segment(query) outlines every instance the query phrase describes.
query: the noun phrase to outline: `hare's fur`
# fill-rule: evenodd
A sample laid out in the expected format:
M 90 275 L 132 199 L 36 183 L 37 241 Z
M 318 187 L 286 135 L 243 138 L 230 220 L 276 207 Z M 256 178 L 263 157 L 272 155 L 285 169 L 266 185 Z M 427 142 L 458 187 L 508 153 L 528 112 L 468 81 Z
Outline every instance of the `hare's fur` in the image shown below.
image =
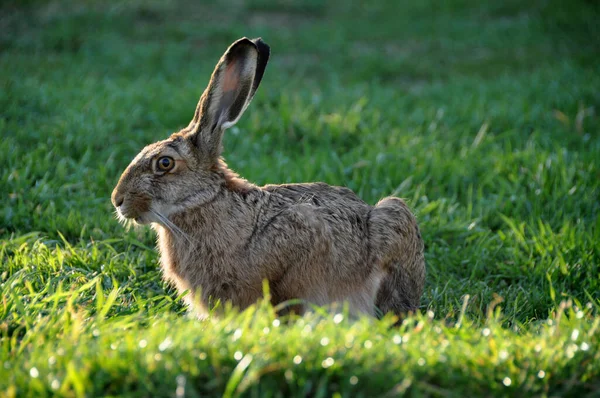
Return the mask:
M 113 202 L 121 216 L 142 223 L 151 223 L 157 233 L 164 277 L 175 285 L 180 292 L 189 291 L 186 300 L 202 315 L 215 300 L 228 301 L 242 309 L 262 298 L 264 280 L 268 281 L 273 304 L 293 299 L 319 305 L 347 302 L 352 313 L 374 314 L 376 305 L 383 312 L 404 313 L 418 308 L 424 285 L 425 271 L 423 244 L 415 218 L 402 200 L 392 197 L 385 198 L 372 208 L 348 189 L 320 183 L 256 186 L 236 176 L 220 157 L 222 131 L 236 122 L 252 98 L 264 71 L 269 49 L 261 40 L 241 39 L 230 47 L 217 66 L 190 125 L 168 139 L 146 147 L 126 169 L 113 193 Z M 157 172 L 156 160 L 167 156 L 176 164 L 170 172 Z

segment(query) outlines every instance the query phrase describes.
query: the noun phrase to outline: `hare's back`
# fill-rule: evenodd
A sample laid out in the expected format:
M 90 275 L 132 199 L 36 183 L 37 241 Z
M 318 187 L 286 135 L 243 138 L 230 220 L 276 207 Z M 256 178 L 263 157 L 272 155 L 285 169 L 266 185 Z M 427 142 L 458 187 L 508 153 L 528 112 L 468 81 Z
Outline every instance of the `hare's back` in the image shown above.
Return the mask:
M 368 212 L 371 207 L 356 195 L 351 189 L 344 187 L 338 187 L 326 184 L 322 182 L 309 182 L 311 183 L 272 185 L 265 185 L 262 189 L 280 197 L 288 204 L 308 203 L 318 208 L 329 208 L 332 210 L 348 211 L 352 213 L 362 214 L 364 212 Z
M 282 197 L 294 203 L 309 203 L 318 207 L 350 206 L 352 208 L 364 208 L 366 211 L 370 207 L 351 190 L 345 187 L 333 186 L 320 182 L 313 183 L 303 183 L 275 185 L 267 185 L 262 188 L 264 190 Z
M 317 218 L 328 225 L 338 239 L 361 240 L 366 240 L 368 217 L 371 207 L 357 196 L 352 190 L 344 187 L 331 186 L 321 182 L 307 183 L 276 185 L 268 185 L 262 188 L 272 194 L 270 200 L 272 210 L 276 211 L 286 208 L 292 208 L 299 206 L 312 209 Z
M 371 271 L 369 264 L 369 214 L 372 208 L 348 188 L 331 186 L 324 183 L 303 183 L 299 184 L 269 185 L 262 188 L 271 194 L 269 198 L 269 208 L 265 213 L 267 223 L 284 215 L 294 214 L 293 224 L 296 228 L 300 225 L 310 233 L 306 240 L 312 244 L 303 246 L 302 250 L 310 249 L 319 251 L 318 259 L 323 268 L 320 273 L 325 280 L 349 286 L 365 280 Z M 300 242 L 298 229 L 295 238 L 289 242 Z

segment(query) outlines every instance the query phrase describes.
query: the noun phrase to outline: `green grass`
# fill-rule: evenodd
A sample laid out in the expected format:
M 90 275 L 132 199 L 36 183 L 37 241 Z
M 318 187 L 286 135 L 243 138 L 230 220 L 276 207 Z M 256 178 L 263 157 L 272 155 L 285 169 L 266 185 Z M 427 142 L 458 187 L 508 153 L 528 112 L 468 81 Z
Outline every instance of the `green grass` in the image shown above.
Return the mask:
M 600 8 L 594 1 L 493 1 L 351 2 L 288 1 L 204 2 L 158 1 L 84 2 L 31 0 L 0 5 L 0 255 L 0 396 L 186 395 L 323 396 L 598 396 L 600 389 L 600 59 Z M 239 124 L 225 135 L 225 154 L 230 166 L 256 184 L 313 181 L 349 186 L 370 204 L 391 193 L 406 198 L 417 215 L 425 242 L 428 274 L 421 312 L 395 328 L 391 318 L 353 320 L 320 312 L 300 318 L 277 320 L 268 304 L 260 303 L 241 314 L 231 310 L 202 322 L 189 318 L 175 292 L 161 280 L 153 234 L 146 229 L 125 231 L 114 218 L 109 195 L 123 169 L 142 147 L 186 125 L 216 61 L 229 43 L 242 36 L 262 36 L 272 47 L 272 58 L 257 96 Z

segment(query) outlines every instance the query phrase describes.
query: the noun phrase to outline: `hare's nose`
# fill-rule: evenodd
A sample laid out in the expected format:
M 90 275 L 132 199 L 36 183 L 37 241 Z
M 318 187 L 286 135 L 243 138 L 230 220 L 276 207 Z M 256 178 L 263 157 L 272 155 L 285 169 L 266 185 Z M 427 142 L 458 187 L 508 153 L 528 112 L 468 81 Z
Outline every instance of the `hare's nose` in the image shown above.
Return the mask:
M 118 193 L 117 194 L 116 189 L 113 193 L 112 198 L 113 205 L 117 208 L 121 206 L 122 205 L 124 201 L 125 195 Z

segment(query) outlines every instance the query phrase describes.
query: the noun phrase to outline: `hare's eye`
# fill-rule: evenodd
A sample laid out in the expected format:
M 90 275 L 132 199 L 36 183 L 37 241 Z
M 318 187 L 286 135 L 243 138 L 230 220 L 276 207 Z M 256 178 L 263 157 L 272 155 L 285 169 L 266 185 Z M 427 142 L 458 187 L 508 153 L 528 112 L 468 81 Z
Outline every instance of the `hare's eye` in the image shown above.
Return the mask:
M 157 161 L 157 169 L 160 171 L 167 172 L 171 170 L 175 166 L 175 162 L 172 157 L 165 156 L 164 157 L 160 157 Z

